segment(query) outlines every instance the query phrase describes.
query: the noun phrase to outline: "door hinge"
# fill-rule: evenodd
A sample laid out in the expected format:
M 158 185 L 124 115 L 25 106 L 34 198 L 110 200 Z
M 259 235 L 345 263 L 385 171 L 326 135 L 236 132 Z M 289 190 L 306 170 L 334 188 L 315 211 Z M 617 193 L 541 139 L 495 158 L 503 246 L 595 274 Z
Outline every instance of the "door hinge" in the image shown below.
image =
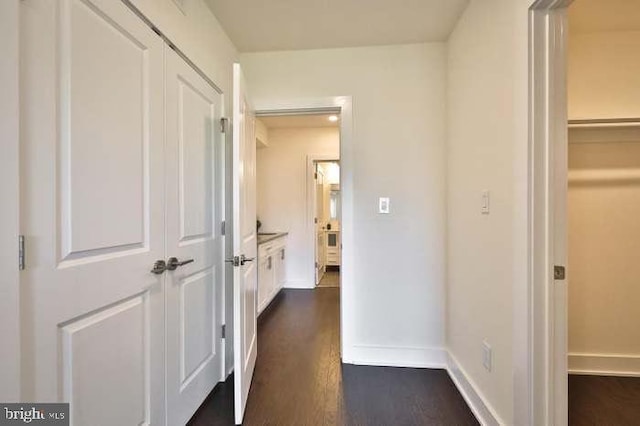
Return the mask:
M 314 218 L 314 224 L 317 224 L 318 222 L 318 218 Z
M 24 270 L 25 268 L 25 239 L 23 235 L 19 235 L 18 240 L 18 269 L 20 270 Z
M 318 179 L 318 175 L 317 172 L 314 172 L 314 179 L 317 180 Z
M 224 323 L 221 328 L 221 334 L 222 338 L 226 338 L 226 326 Z
M 221 235 L 226 235 L 226 221 L 222 221 L 221 224 Z
M 565 280 L 566 272 L 565 267 L 563 266 L 554 265 L 554 280 Z
M 226 133 L 227 132 L 228 124 L 228 118 L 221 118 L 220 121 L 220 130 L 222 133 Z

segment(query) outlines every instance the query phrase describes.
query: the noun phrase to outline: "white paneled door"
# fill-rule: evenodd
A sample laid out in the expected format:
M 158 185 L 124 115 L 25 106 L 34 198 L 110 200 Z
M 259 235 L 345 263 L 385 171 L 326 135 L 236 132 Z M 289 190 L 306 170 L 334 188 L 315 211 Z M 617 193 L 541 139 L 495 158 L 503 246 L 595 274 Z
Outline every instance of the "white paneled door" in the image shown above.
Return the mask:
M 164 423 L 164 276 L 150 273 L 155 261 L 165 258 L 163 111 L 163 41 L 119 0 L 71 0 L 43 1 L 25 0 L 21 6 L 22 231 L 25 235 L 28 257 L 21 288 L 24 389 L 23 400 L 45 402 L 66 401 L 71 403 L 71 422 L 75 425 L 131 425 Z
M 24 0 L 21 7 L 22 231 L 26 236 L 27 258 L 21 289 L 22 338 L 24 401 L 70 402 L 72 425 L 184 425 L 221 377 L 221 300 L 223 243 L 221 233 L 223 181 L 222 172 L 224 147 L 219 126 L 223 97 L 171 49 L 120 0 L 68 0 L 48 1 Z
M 220 123 L 222 107 L 222 96 L 175 52 L 167 46 L 165 75 L 166 83 L 166 195 L 167 247 L 168 269 L 166 273 L 167 375 L 167 416 L 169 425 L 185 424 L 222 376 L 221 335 L 221 304 L 223 249 L 221 230 L 222 202 L 222 161 L 224 153 Z
M 241 425 L 257 356 L 257 260 L 256 199 L 256 155 L 255 132 L 255 115 L 248 96 L 244 79 L 239 64 L 234 64 L 233 161 L 233 232 L 233 251 L 235 263 L 234 272 L 234 354 L 235 416 L 236 423 Z

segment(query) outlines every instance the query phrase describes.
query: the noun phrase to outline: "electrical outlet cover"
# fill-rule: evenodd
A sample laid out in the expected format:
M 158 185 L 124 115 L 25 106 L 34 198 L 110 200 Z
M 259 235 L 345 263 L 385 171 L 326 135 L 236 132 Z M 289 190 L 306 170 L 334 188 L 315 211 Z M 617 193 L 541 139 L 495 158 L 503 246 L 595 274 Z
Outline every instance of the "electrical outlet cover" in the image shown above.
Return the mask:
M 483 341 L 482 346 L 482 359 L 483 365 L 488 372 L 492 371 L 492 349 L 490 345 L 485 341 Z

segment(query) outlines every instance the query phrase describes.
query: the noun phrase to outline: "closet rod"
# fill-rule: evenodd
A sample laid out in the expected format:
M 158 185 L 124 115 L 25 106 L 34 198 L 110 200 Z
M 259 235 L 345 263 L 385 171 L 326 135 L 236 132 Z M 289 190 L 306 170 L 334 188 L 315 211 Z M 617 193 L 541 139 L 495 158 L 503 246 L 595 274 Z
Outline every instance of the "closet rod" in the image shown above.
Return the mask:
M 571 127 L 596 127 L 601 126 L 605 127 L 610 126 L 632 126 L 636 125 L 640 126 L 640 118 L 613 118 L 611 119 L 580 119 L 568 120 L 568 125 Z

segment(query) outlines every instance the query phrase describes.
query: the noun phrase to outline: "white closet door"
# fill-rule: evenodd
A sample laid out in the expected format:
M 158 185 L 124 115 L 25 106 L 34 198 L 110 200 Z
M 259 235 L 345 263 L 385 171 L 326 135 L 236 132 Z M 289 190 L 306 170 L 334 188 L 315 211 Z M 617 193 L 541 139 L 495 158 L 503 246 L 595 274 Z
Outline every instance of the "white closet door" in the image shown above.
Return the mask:
M 164 424 L 164 277 L 150 272 L 155 261 L 164 258 L 163 41 L 122 3 L 114 0 L 68 0 L 46 1 L 26 0 L 21 2 L 22 106 L 22 231 L 26 235 L 27 263 L 22 286 L 24 401 L 70 401 L 73 425 L 119 425 Z
M 168 424 L 177 425 L 186 423 L 218 381 L 222 380 L 221 333 L 221 300 L 223 277 L 223 240 L 221 232 L 223 184 L 222 163 L 224 152 L 220 122 L 223 97 L 171 49 L 166 47 L 166 118 L 167 258 L 175 257 L 178 262 L 191 262 L 167 271 L 166 302 L 167 321 L 167 408 Z

